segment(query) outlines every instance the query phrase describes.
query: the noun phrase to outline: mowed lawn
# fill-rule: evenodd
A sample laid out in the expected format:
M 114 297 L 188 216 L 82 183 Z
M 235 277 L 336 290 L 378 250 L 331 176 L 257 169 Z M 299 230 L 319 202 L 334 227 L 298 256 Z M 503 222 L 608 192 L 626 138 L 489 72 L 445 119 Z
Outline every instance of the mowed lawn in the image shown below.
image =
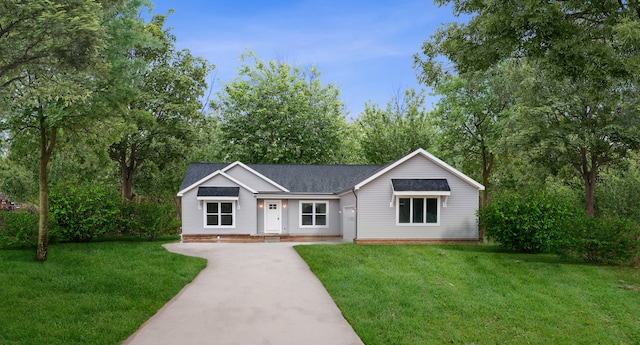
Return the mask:
M 640 344 L 640 269 L 627 267 L 596 266 L 562 260 L 554 255 L 532 255 L 505 252 L 494 246 L 372 246 L 342 244 L 338 245 L 303 245 L 295 248 L 322 282 L 357 333 L 367 345 L 390 344 Z
M 99 243 L 49 245 L 49 259 L 42 263 L 34 261 L 35 250 L 0 250 L 0 344 L 120 344 L 198 274 L 206 264 L 206 260 L 169 253 L 157 242 L 105 242 Z

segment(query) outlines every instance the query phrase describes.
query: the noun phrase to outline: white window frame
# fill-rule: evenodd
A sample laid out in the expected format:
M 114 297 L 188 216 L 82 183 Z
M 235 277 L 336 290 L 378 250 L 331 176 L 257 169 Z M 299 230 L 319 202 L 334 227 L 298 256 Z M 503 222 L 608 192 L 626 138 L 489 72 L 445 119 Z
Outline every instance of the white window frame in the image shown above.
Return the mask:
M 400 196 L 396 196 L 395 205 L 396 203 L 396 208 L 395 212 L 396 216 L 396 226 L 439 226 L 441 219 L 441 196 L 428 196 L 422 195 L 416 196 L 402 195 Z M 420 223 L 413 223 L 413 199 L 424 199 L 423 205 L 424 209 L 424 222 Z M 400 211 L 400 198 L 406 199 L 410 199 L 410 223 L 401 223 L 399 219 Z M 436 199 L 437 211 L 437 219 L 436 223 L 427 223 L 427 204 L 426 199 Z
M 222 199 L 220 200 L 206 200 L 202 202 L 204 202 L 203 209 L 203 220 L 204 228 L 215 229 L 227 229 L 236 228 L 236 206 L 237 200 L 226 200 Z M 221 223 L 221 216 L 223 215 L 221 205 L 223 203 L 231 203 L 232 225 L 208 225 L 207 218 L 209 214 L 207 211 L 209 203 L 218 203 L 218 209 L 219 223 Z M 224 213 L 225 215 L 228 213 Z
M 329 210 L 330 202 L 328 201 L 310 200 L 299 200 L 299 228 L 328 228 L 330 223 Z M 325 208 L 326 212 L 325 211 L 326 225 L 316 225 L 316 216 L 320 214 L 316 213 L 316 204 L 325 204 Z M 303 225 L 303 215 L 311 215 L 313 221 L 313 225 Z M 302 205 L 304 204 L 313 204 L 312 213 L 310 214 L 307 213 L 303 214 L 303 210 Z

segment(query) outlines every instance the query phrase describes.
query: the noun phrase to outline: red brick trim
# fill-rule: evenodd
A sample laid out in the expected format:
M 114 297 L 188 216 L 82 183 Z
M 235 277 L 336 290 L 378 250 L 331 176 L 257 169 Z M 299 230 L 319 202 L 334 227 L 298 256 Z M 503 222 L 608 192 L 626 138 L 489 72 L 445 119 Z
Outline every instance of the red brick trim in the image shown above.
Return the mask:
M 219 235 L 213 234 L 182 234 L 182 243 L 260 243 L 269 241 L 278 242 L 306 242 L 329 241 L 337 241 L 342 240 L 342 236 L 338 235 L 290 235 L 284 234 L 280 235 L 276 234 L 262 235 L 230 234 L 223 234 Z

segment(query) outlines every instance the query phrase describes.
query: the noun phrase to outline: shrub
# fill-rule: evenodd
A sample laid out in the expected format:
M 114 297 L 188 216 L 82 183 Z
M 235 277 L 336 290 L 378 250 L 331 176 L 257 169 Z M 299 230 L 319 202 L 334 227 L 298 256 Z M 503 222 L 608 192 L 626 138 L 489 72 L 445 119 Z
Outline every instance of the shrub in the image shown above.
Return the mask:
M 27 212 L 0 212 L 0 247 L 5 248 L 18 248 L 35 247 L 38 239 L 38 231 L 39 217 L 37 213 Z
M 115 189 L 94 185 L 85 185 L 83 186 L 71 186 L 54 191 L 50 195 L 50 216 L 61 238 L 74 242 L 87 242 L 104 235 L 117 232 L 117 216 L 120 211 L 121 198 Z
M 175 233 L 175 231 L 179 226 L 179 222 L 176 216 L 176 209 L 174 205 L 171 205 L 148 202 L 137 203 L 133 202 L 123 203 L 122 209 L 121 220 L 122 227 L 126 233 L 151 240 L 155 240 L 157 236 Z
M 577 212 L 576 205 L 570 198 L 543 191 L 530 191 L 520 194 L 507 194 L 496 198 L 483 210 L 479 212 L 480 225 L 485 227 L 487 236 L 499 242 L 503 246 L 521 252 L 534 253 L 552 251 L 563 239 L 563 229 Z
M 600 263 L 624 263 L 634 259 L 638 260 L 640 253 L 640 232 L 639 225 L 635 222 L 629 219 L 613 217 L 599 218 L 590 218 L 584 216 L 577 217 L 572 226 L 567 228 L 567 237 L 563 245 L 558 248 L 560 254 L 589 262 Z

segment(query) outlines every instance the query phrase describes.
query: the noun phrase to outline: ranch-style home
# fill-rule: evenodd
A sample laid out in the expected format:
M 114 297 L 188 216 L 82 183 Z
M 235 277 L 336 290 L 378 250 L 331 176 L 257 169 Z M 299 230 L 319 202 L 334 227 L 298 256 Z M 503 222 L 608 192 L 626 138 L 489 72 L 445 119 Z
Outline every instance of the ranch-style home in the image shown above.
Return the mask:
M 243 241 L 297 240 L 331 238 L 360 243 L 449 242 L 476 242 L 478 238 L 477 210 L 479 205 L 479 191 L 485 187 L 421 148 L 387 165 L 306 165 L 222 163 L 190 163 L 178 195 L 181 199 L 182 225 L 182 238 L 183 242 L 236 240 Z

